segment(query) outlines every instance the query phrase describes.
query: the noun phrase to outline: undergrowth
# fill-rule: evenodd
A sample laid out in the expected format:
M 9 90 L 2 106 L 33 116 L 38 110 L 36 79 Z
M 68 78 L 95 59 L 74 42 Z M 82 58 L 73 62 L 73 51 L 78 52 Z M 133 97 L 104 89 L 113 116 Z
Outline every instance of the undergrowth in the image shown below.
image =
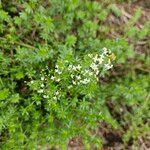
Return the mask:
M 6 1 L 0 1 L 0 149 L 12 149 L 16 150 L 27 149 L 36 149 L 40 146 L 48 145 L 50 147 L 57 146 L 61 149 L 66 149 L 67 143 L 71 138 L 79 136 L 82 140 L 86 149 L 93 147 L 101 148 L 104 145 L 102 139 L 92 132 L 98 128 L 100 122 L 104 122 L 123 133 L 122 138 L 124 144 L 128 145 L 129 140 L 136 144 L 137 138 L 146 136 L 150 130 L 149 113 L 150 103 L 149 84 L 150 80 L 149 71 L 149 57 L 146 53 L 140 54 L 135 54 L 134 49 L 135 42 L 145 38 L 150 33 L 149 22 L 145 23 L 141 31 L 139 33 L 136 23 L 141 16 L 141 11 L 137 10 L 133 18 L 131 18 L 123 28 L 121 37 L 115 38 L 107 38 L 111 29 L 107 23 L 107 19 L 110 13 L 119 18 L 122 14 L 117 5 L 112 4 L 108 1 L 105 2 L 72 0 L 65 0 L 61 1 L 57 0 L 30 0 L 26 2 L 22 0 Z M 132 39 L 132 43 L 128 43 L 127 38 Z M 106 104 L 111 102 L 111 108 Z

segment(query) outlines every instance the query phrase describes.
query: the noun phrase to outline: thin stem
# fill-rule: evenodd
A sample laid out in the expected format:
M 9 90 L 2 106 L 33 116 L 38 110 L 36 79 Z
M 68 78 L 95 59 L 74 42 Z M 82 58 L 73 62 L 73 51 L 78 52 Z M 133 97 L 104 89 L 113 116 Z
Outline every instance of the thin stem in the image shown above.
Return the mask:
M 15 41 L 14 44 L 20 45 L 31 49 L 35 49 L 35 47 L 28 44 L 23 43 L 21 42 Z M 0 40 L 7 40 L 5 38 L 1 37 L 0 36 Z

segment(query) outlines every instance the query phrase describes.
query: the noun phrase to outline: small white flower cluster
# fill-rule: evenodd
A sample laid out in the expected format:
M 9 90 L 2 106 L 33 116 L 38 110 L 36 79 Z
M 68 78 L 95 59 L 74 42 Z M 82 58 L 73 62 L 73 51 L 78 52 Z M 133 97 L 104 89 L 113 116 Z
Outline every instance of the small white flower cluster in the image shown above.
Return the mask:
M 73 70 L 74 71 L 81 70 L 82 66 L 81 68 L 81 65 L 77 64 L 79 65 L 75 66 L 71 64 L 71 65 L 68 66 L 68 70 L 70 71 Z
M 43 94 L 43 98 L 48 99 L 49 97 L 45 92 L 44 87 L 45 89 L 45 87 L 44 83 L 42 83 L 40 86 L 40 88 L 37 92 L 41 94 Z M 44 76 L 42 76 L 41 79 L 41 81 L 44 82 L 46 80 Z
M 93 62 L 90 67 L 91 67 L 97 76 L 99 73 L 99 66 L 103 63 L 106 58 L 108 58 L 108 54 L 112 52 L 111 51 L 104 47 L 103 49 L 103 53 L 100 55 L 97 54 L 94 56 L 90 54 L 88 55 L 93 61 Z M 112 68 L 114 66 L 111 64 L 111 60 L 109 58 L 107 62 L 105 62 L 104 67 L 105 70 L 108 70 Z
M 44 89 L 40 89 L 36 92 L 41 93 L 45 92 L 44 91 Z
M 113 66 L 111 63 L 110 59 L 109 59 L 107 64 L 104 64 L 104 68 L 107 70 L 111 69 Z
M 40 85 L 38 91 L 37 89 L 37 93 L 41 94 L 43 97 L 43 98 L 48 99 L 49 97 L 45 92 L 45 88 L 44 81 L 47 79 L 42 75 L 40 79 L 42 83 Z M 30 85 L 34 85 L 35 81 L 33 80 L 31 80 L 30 83 Z
M 88 72 L 89 73 L 88 71 L 83 69 L 83 68 L 80 64 L 76 65 L 70 64 L 67 69 L 69 75 L 71 79 L 71 85 L 68 86 L 68 89 L 72 88 L 72 87 L 77 85 L 88 84 L 90 81 L 90 79 L 86 76 Z
M 46 81 L 48 81 L 50 79 L 52 83 L 58 87 L 57 91 L 52 92 L 52 98 L 55 100 L 59 99 L 61 97 L 61 93 L 58 89 L 60 88 L 60 90 L 62 86 L 69 90 L 75 87 L 87 86 L 90 83 L 94 83 L 92 82 L 98 81 L 98 77 L 101 73 L 102 70 L 108 70 L 112 68 L 113 66 L 111 63 L 111 61 L 108 56 L 109 53 L 111 53 L 109 49 L 108 51 L 107 48 L 103 48 L 103 53 L 101 54 L 88 54 L 87 60 L 88 64 L 86 67 L 80 60 L 80 63 L 76 61 L 77 62 L 70 62 L 67 60 L 63 60 L 62 63 L 64 65 L 59 65 L 59 63 L 58 62 L 53 71 L 49 70 L 48 69 L 48 67 L 46 68 L 48 70 L 47 74 L 49 75 L 43 74 L 45 75 L 41 74 L 40 83 L 41 83 L 39 89 L 36 91 L 44 97 L 42 98 L 48 99 L 49 97 L 46 93 L 45 88 L 46 90 Z M 34 83 L 33 79 L 30 83 L 31 84 L 33 84 Z M 65 81 L 66 79 L 66 83 L 61 81 Z
M 57 90 L 55 93 L 54 91 L 53 98 L 55 100 L 56 100 L 60 98 L 61 96 L 59 92 Z
M 59 75 L 63 73 L 61 72 L 63 71 L 59 70 L 59 66 L 57 64 L 55 68 L 55 73 L 59 74 Z

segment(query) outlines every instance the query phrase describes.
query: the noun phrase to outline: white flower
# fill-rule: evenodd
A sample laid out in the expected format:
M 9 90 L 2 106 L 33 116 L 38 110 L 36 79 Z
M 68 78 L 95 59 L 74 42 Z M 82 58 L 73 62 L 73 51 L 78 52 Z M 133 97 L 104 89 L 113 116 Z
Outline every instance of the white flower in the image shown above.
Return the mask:
M 76 82 L 74 81 L 72 81 L 73 85 L 76 85 Z
M 58 73 L 60 71 L 57 69 L 55 69 L 55 72 Z
M 60 81 L 60 78 L 59 78 L 55 81 L 58 82 Z
M 84 72 L 84 74 L 89 74 L 89 70 L 87 68 Z
M 103 49 L 103 53 L 105 56 L 108 52 L 107 48 L 105 46 Z
M 69 84 L 68 89 L 70 89 L 74 86 L 70 85 Z
M 104 46 L 103 51 L 106 51 L 108 49 L 105 47 Z
M 112 68 L 114 66 L 112 64 L 108 63 L 109 64 L 105 64 L 104 66 L 106 70 L 108 70 Z
M 97 53 L 93 59 L 94 62 L 97 62 L 98 58 L 98 57 Z
M 81 78 L 81 76 L 79 75 L 75 77 L 78 79 L 76 80 L 80 80 Z
M 103 60 L 103 56 L 102 56 L 97 59 L 97 60 L 99 64 L 102 64 Z
M 55 95 L 59 95 L 59 92 L 57 91 L 56 90 Z
M 49 96 L 47 95 L 43 95 L 43 98 L 49 98 Z
M 54 80 L 56 78 L 53 76 L 51 76 L 51 80 Z
M 57 100 L 57 97 L 55 96 L 52 98 L 55 100 Z
M 92 54 L 88 54 L 88 57 L 92 58 Z
M 73 76 L 75 75 L 71 74 L 71 78 L 75 77 Z
M 45 90 L 42 89 L 38 90 L 38 93 L 43 93 L 44 91 Z
M 104 53 L 103 52 L 100 56 L 100 58 L 104 60 L 105 56 L 106 57 Z
M 76 71 L 76 69 L 77 69 L 75 65 L 74 67 L 73 65 L 72 70 Z
M 73 65 L 69 65 L 68 68 L 69 72 L 71 69 L 72 71 Z
M 35 82 L 33 80 L 29 83 L 33 84 Z
M 69 64 L 68 69 L 72 69 L 72 67 L 74 66 L 70 65 Z
M 45 78 L 43 77 L 41 77 L 42 82 Z
M 63 72 L 59 70 L 57 65 L 56 64 L 57 68 L 56 66 L 57 69 L 55 69 L 55 72 L 59 74 L 61 74 Z
M 99 70 L 97 70 L 96 73 L 97 76 L 99 74 Z
M 81 83 L 86 84 L 88 84 L 90 81 L 90 79 L 87 79 L 87 78 L 83 80 L 82 79 Z
M 90 82 L 90 79 L 87 79 L 85 80 L 87 84 L 88 83 Z
M 44 86 L 44 84 L 41 84 L 42 89 Z
M 79 71 L 81 69 L 81 65 L 77 65 L 76 67 Z
M 63 73 L 61 72 L 60 70 L 58 73 L 59 75 Z
M 94 63 L 93 62 L 90 66 L 94 71 L 97 70 L 98 70 L 98 66 Z

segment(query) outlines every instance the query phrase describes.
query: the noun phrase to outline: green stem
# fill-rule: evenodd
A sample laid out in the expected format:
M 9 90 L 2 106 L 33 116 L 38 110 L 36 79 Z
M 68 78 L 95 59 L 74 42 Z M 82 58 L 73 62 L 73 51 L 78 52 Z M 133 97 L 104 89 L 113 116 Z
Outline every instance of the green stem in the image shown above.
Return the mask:
M 24 47 L 26 47 L 31 49 L 35 49 L 35 47 L 28 44 L 27 44 L 20 42 L 16 41 L 13 43 Z M 7 40 L 5 38 L 1 37 L 0 36 L 0 40 Z

